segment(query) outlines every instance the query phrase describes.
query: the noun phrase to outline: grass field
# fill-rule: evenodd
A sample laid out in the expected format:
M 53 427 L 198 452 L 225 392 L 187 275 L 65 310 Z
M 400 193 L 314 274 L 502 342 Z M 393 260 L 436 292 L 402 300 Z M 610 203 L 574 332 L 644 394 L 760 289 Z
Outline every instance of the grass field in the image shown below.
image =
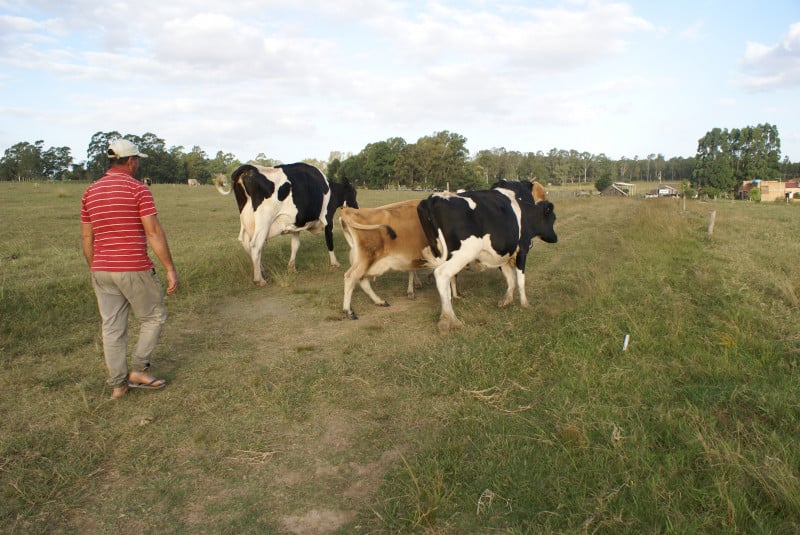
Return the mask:
M 250 260 L 236 240 L 239 224 L 234 200 L 206 187 L 157 186 L 152 187 L 182 280 L 180 294 L 166 299 L 170 316 L 154 359 L 154 372 L 170 382 L 162 392 L 135 392 L 113 402 L 105 378 L 96 305 L 80 246 L 78 212 L 84 184 L 0 184 L 0 360 L 0 533 L 424 533 L 428 534 L 547 533 L 800 533 L 800 332 L 798 328 L 800 273 L 797 205 L 686 201 L 622 199 L 571 196 L 554 189 L 559 244 L 535 243 L 528 261 L 527 288 L 532 307 L 496 308 L 505 284 L 498 272 L 463 272 L 455 311 L 466 326 L 446 336 L 438 335 L 439 296 L 428 282 L 413 302 L 405 298 L 406 274 L 387 274 L 373 285 L 393 306 L 376 308 L 358 288 L 353 295 L 358 321 L 341 319 L 343 269 L 329 269 L 323 238 L 304 234 L 296 274 L 287 274 L 289 238 L 274 239 L 265 250 L 266 288 L 252 286 Z M 360 191 L 359 203 L 366 207 L 423 194 Z M 347 266 L 347 247 L 339 231 L 335 236 L 339 260 Z M 714 234 L 707 234 L 710 211 L 716 211 Z

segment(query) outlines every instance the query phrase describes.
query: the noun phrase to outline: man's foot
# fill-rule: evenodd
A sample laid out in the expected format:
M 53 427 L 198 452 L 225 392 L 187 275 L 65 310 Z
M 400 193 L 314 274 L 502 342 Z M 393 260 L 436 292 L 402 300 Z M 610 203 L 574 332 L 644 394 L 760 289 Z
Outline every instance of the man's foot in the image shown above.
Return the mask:
M 121 385 L 123 386 L 114 387 L 112 393 L 112 398 L 114 399 L 118 399 L 122 397 L 126 394 L 128 390 L 128 386 L 126 385 Z
M 150 374 L 145 372 L 139 373 L 133 372 L 129 374 L 128 383 L 128 388 L 158 389 L 162 388 L 167 385 L 165 380 L 156 378 Z

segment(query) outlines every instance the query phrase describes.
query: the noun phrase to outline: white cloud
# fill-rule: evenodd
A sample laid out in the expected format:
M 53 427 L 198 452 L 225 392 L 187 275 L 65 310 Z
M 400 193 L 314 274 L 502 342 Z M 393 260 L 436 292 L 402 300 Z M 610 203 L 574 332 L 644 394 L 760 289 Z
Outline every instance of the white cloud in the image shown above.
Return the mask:
M 646 143 L 639 132 L 665 120 L 682 124 L 692 142 L 713 126 L 741 126 L 748 123 L 719 124 L 696 113 L 704 107 L 720 110 L 719 94 L 736 96 L 737 106 L 725 108 L 729 115 L 744 110 L 748 101 L 727 84 L 722 73 L 733 71 L 730 50 L 715 54 L 717 72 L 700 61 L 705 51 L 692 39 L 702 33 L 704 46 L 715 42 L 716 20 L 700 8 L 690 14 L 698 22 L 689 27 L 683 18 L 687 12 L 637 0 L 321 0 L 191 0 L 98 3 L 93 0 L 0 0 L 0 99 L 10 123 L 0 125 L 0 149 L 27 138 L 82 151 L 94 132 L 113 130 L 137 134 L 153 131 L 171 145 L 200 146 L 212 153 L 220 149 L 246 159 L 262 152 L 280 159 L 327 156 L 330 150 L 356 151 L 377 140 L 398 136 L 410 140 L 445 129 L 497 146 L 529 143 L 528 151 L 552 146 L 597 147 L 611 155 L 649 149 L 616 148 L 611 144 Z M 750 45 L 740 66 L 747 74 L 746 87 L 787 87 L 797 72 L 798 28 L 796 24 L 778 45 Z M 756 122 L 777 122 L 769 114 L 747 110 Z M 651 150 L 670 152 L 657 137 Z M 658 28 L 687 27 L 682 33 L 665 33 Z
M 773 45 L 768 45 L 752 42 L 747 42 L 744 56 L 741 62 L 744 71 L 741 83 L 749 91 L 767 91 L 777 89 L 793 88 L 800 86 L 800 21 L 790 25 L 788 33 L 781 42 Z

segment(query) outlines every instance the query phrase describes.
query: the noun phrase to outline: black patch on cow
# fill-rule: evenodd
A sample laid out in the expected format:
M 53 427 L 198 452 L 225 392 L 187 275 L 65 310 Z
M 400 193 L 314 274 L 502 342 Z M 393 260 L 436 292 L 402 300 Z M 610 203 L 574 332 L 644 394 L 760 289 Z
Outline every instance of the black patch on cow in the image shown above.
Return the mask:
M 341 207 L 345 204 L 349 207 L 358 209 L 357 194 L 355 187 L 345 178 L 341 184 L 331 181 L 329 183 L 331 190 L 331 196 L 329 202 L 326 216 L 325 237 L 327 247 L 329 251 L 333 251 L 333 233 L 334 215 L 337 209 Z
M 281 185 L 278 189 L 278 194 L 277 199 L 282 202 L 290 195 L 292 188 L 291 183 L 288 182 Z
M 330 189 L 326 178 L 318 169 L 308 164 L 302 162 L 275 166 L 285 173 L 290 183 L 294 204 L 298 211 L 295 222 L 296 226 L 301 227 L 312 221 L 320 218 L 322 207 L 323 197 Z
M 270 198 L 273 194 L 275 190 L 275 184 L 260 173 L 256 167 L 248 164 L 243 164 L 232 173 L 232 180 L 234 192 L 240 214 L 247 202 L 248 196 L 251 200 L 254 212 L 266 198 Z

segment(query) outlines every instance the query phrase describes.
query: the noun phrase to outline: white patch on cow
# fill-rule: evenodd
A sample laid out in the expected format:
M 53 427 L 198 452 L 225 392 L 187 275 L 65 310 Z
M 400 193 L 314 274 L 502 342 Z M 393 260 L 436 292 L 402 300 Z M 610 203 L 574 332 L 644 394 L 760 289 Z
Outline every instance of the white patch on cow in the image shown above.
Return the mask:
M 446 191 L 432 194 L 432 196 L 447 199 L 451 201 L 459 200 L 463 201 L 468 205 L 471 210 L 473 210 L 478 206 L 472 199 L 468 197 L 464 197 L 452 192 Z
M 254 269 L 254 281 L 262 287 L 266 284 L 261 269 L 261 258 L 263 248 L 271 237 L 291 233 L 291 253 L 288 265 L 289 271 L 295 271 L 295 261 L 300 242 L 298 233 L 304 230 L 317 234 L 324 230 L 327 210 L 331 194 L 331 188 L 324 194 L 320 217 L 300 227 L 294 225 L 298 212 L 294 202 L 293 192 L 283 201 L 278 200 L 278 190 L 290 181 L 282 169 L 262 166 L 253 166 L 273 184 L 275 188 L 273 195 L 263 201 L 255 211 L 249 197 L 240 214 L 240 227 L 239 240 L 246 251 L 250 254 Z

